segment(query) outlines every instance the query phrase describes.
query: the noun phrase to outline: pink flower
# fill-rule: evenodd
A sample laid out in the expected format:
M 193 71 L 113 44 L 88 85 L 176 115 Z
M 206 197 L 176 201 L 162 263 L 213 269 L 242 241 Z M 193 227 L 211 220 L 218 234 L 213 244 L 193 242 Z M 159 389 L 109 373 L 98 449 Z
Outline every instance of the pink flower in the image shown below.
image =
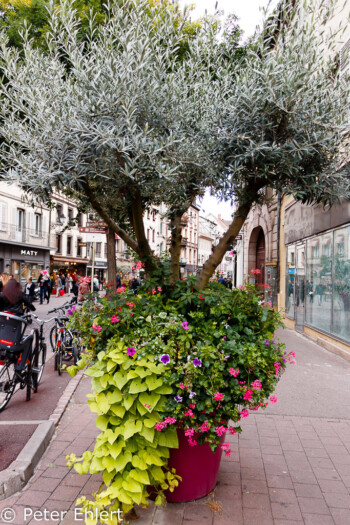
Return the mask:
M 100 325 L 98 325 L 94 324 L 92 327 L 93 331 L 97 332 L 101 332 L 102 329 Z
M 270 402 L 274 404 L 277 403 L 277 399 L 278 400 L 276 396 L 272 395 L 274 396 L 270 396 Z
M 195 433 L 194 429 L 192 428 L 190 428 L 186 430 L 185 431 L 184 433 L 186 437 L 192 437 Z
M 190 446 L 194 447 L 193 446 L 199 445 L 198 444 L 197 440 L 190 438 L 188 441 L 190 445 Z
M 258 269 L 253 269 L 252 268 L 251 273 L 255 275 L 260 275 L 261 273 L 262 272 Z
M 179 386 L 180 389 L 184 389 L 185 387 L 186 386 L 182 383 L 180 383 Z
M 245 290 L 245 286 L 241 285 L 240 285 L 237 287 L 241 290 Z
M 134 347 L 128 347 L 126 352 L 128 356 L 129 355 L 131 358 L 136 352 L 136 351 Z
M 246 400 L 250 401 L 252 399 L 253 395 L 253 393 L 251 389 L 248 389 L 246 393 L 243 395 L 243 399 Z
M 214 395 L 214 399 L 217 401 L 221 401 L 224 397 L 224 394 L 218 392 Z
M 260 380 L 256 379 L 258 380 L 256 380 L 251 383 L 251 388 L 252 386 L 253 390 L 260 390 L 262 388 L 262 384 Z
M 176 422 L 176 418 L 174 417 L 166 417 L 165 419 L 165 423 L 169 425 L 171 424 L 175 424 Z
M 157 422 L 155 426 L 155 429 L 158 431 L 162 431 L 165 427 L 166 429 L 167 424 L 164 422 Z
M 207 420 L 201 425 L 201 427 L 200 428 L 202 432 L 204 432 L 210 430 L 210 427 Z
M 230 367 L 229 372 L 233 377 L 237 377 L 238 376 L 240 371 L 238 370 L 240 369 L 234 370 L 232 367 L 231 369 Z
M 240 412 L 241 419 L 242 418 L 247 418 L 249 415 L 249 411 L 246 409 L 244 409 L 244 410 Z
M 153 287 L 152 292 L 153 295 L 157 293 L 156 289 L 154 288 Z
M 225 443 L 221 445 L 221 449 L 225 452 L 225 456 L 230 456 L 231 454 L 231 450 L 230 445 L 229 443 Z
M 186 322 L 185 320 L 183 323 L 182 321 L 182 326 L 184 330 L 188 330 L 189 329 L 188 324 L 187 320 Z
M 162 288 L 159 286 L 158 285 L 157 290 L 158 292 L 162 292 Z
M 129 308 L 133 308 L 135 306 L 134 303 L 130 302 L 126 302 L 126 304 Z
M 194 415 L 192 410 L 190 409 L 186 411 L 185 411 L 184 415 L 187 417 L 195 418 L 194 417 Z
M 113 315 L 110 320 L 112 324 L 114 323 L 118 323 L 120 320 L 118 316 L 114 315 Z
M 123 286 L 120 287 L 116 289 L 117 293 L 121 293 L 125 292 L 126 288 Z
M 291 362 L 291 364 L 297 365 L 297 361 L 294 359 L 293 359 L 289 362 Z
M 236 432 L 235 428 L 232 427 L 228 429 L 228 432 L 232 435 L 234 435 Z
M 215 429 L 215 431 L 218 436 L 222 436 L 223 434 L 227 432 L 227 428 L 226 428 L 223 426 L 217 426 Z

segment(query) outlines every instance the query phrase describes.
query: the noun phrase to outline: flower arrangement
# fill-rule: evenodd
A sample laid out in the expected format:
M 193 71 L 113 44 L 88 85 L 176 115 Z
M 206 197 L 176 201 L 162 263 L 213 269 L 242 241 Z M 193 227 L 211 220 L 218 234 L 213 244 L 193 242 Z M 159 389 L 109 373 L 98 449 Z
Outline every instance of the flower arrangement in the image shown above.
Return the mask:
M 230 444 L 224 439 L 227 435 L 241 432 L 240 420 L 278 400 L 273 394 L 276 385 L 289 360 L 295 362 L 293 352 L 287 355 L 284 346 L 274 338 L 275 329 L 282 324 L 278 313 L 263 302 L 253 285 L 246 285 L 244 289 L 228 290 L 215 282 L 202 292 L 196 290 L 191 279 L 161 288 L 150 281 L 143 285 L 141 294 L 109 292 L 106 297 L 98 301 L 87 301 L 83 309 L 72 313 L 72 324 L 78 326 L 88 349 L 78 366 L 69 370 L 73 374 L 89 362 L 87 374 L 91 376 L 93 393 L 89 401 L 90 408 L 97 413 L 97 425 L 101 432 L 93 452 L 87 452 L 80 458 L 71 455 L 69 465 L 74 465 L 78 472 L 103 472 L 104 485 L 93 502 L 80 498 L 79 503 L 88 508 L 122 507 L 126 513 L 136 504 L 147 504 L 150 486 L 157 491 L 156 504 L 164 504 L 164 490 L 174 490 L 180 480 L 174 471 L 166 470 L 170 448 L 177 447 L 177 431 L 183 431 L 190 445 L 195 447 L 205 442 L 209 443 L 213 451 L 220 445 L 226 455 L 230 455 Z

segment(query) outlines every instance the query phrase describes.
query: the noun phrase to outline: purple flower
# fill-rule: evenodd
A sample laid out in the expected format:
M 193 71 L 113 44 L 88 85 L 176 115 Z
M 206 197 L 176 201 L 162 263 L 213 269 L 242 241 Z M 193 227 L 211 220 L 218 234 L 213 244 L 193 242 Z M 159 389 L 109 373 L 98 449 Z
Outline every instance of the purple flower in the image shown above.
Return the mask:
M 136 352 L 135 348 L 133 347 L 129 347 L 128 346 L 127 351 L 126 353 L 130 356 L 132 357 Z
M 176 395 L 174 398 L 176 402 L 181 402 L 183 398 L 179 395 Z
M 229 354 L 228 356 L 225 356 L 225 359 L 229 359 L 230 358 Z
M 182 327 L 186 330 L 190 329 L 189 328 L 188 323 L 189 322 L 186 321 L 182 322 Z
M 189 395 L 190 400 L 191 399 L 196 396 L 196 393 L 194 392 L 190 392 Z
M 202 365 L 202 363 L 200 359 L 196 358 L 192 361 L 194 366 L 197 367 L 201 367 Z
M 267 339 L 265 339 L 264 342 L 265 346 L 270 346 L 270 341 Z
M 166 365 L 167 364 L 169 363 L 170 359 L 169 355 L 167 354 L 163 354 L 160 359 L 162 363 Z
M 72 309 L 68 309 L 67 312 L 68 315 L 73 315 L 73 313 Z

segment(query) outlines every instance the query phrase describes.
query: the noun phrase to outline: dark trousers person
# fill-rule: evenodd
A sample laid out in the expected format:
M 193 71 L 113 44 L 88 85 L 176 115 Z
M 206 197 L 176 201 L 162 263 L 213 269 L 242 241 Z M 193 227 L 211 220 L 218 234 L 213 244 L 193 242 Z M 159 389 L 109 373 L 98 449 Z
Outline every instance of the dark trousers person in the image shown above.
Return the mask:
M 49 303 L 49 293 L 48 286 L 46 286 L 42 285 L 41 287 L 40 285 L 40 304 L 43 304 L 43 300 L 47 299 L 47 303 Z

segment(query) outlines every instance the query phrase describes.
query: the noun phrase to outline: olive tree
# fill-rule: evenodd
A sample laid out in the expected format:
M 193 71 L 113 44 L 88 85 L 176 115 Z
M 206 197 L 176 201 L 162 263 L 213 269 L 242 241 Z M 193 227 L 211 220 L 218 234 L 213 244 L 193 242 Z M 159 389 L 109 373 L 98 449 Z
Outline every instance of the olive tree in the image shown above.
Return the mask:
M 127 1 L 121 5 L 106 6 L 106 22 L 96 30 L 93 17 L 90 22 L 90 36 L 83 41 L 79 37 L 79 20 L 69 1 L 63 1 L 58 12 L 51 3 L 45 53 L 37 48 L 25 34 L 22 53 L 10 48 L 4 32 L 1 44 L 1 66 L 5 81 L 1 86 L 2 177 L 14 179 L 35 198 L 47 201 L 54 190 L 64 191 L 84 203 L 88 203 L 145 263 L 148 271 L 153 272 L 161 263 L 154 257 L 146 238 L 142 216 L 151 205 L 166 203 L 171 230 L 171 266 L 173 277 L 178 279 L 181 241 L 181 217 L 191 204 L 208 189 L 222 199 L 236 201 L 236 208 L 230 227 L 220 240 L 199 275 L 199 286 L 204 287 L 239 231 L 252 205 L 263 200 L 262 188 L 268 186 L 307 202 L 333 203 L 335 199 L 349 194 L 344 164 L 348 154 L 345 137 L 347 93 L 328 61 L 325 45 L 330 49 L 333 39 L 320 30 L 326 19 L 317 19 L 318 29 L 314 29 L 302 7 L 285 8 L 270 18 L 263 33 L 257 36 L 241 61 L 226 60 L 227 48 L 220 43 L 218 21 L 205 21 L 191 39 L 186 39 L 186 21 L 169 2 L 155 2 L 151 9 L 145 0 Z

